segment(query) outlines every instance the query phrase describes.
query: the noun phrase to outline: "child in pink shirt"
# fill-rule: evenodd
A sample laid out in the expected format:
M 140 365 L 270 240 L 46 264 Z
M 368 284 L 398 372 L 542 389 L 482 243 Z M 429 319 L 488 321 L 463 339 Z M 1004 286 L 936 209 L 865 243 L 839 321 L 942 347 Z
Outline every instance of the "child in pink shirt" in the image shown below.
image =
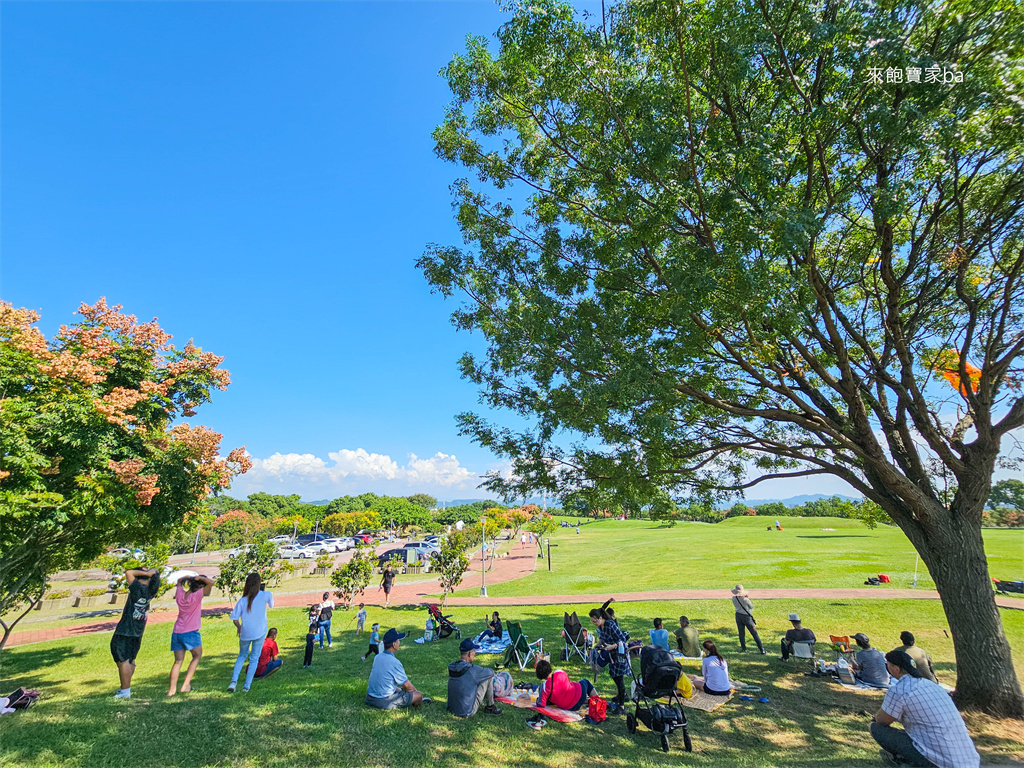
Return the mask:
M 202 654 L 202 644 L 200 632 L 202 598 L 211 594 L 214 581 L 205 575 L 191 576 L 185 574 L 177 582 L 175 597 L 178 608 L 178 616 L 172 629 L 171 642 L 171 649 L 174 655 L 174 662 L 171 669 L 168 696 L 176 696 L 179 673 L 187 650 L 191 653 L 192 657 L 182 684 L 181 693 L 191 692 L 191 681 Z

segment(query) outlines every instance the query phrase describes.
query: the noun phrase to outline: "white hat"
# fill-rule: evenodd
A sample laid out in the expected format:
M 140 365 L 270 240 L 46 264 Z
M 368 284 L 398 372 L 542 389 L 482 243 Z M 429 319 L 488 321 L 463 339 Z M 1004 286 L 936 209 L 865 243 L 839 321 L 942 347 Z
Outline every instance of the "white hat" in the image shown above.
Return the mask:
M 734 595 L 741 596 L 745 596 L 747 593 L 742 584 L 738 584 L 731 590 Z
M 798 614 L 794 613 L 790 613 L 789 616 L 789 621 L 794 622 L 800 622 L 801 620 Z

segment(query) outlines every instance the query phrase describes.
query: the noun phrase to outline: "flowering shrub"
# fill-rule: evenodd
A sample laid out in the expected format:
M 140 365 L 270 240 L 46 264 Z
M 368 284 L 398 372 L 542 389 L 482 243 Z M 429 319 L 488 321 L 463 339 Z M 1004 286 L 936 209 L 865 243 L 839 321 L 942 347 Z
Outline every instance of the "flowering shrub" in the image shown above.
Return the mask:
M 155 320 L 143 322 L 101 299 L 94 305 L 81 304 L 78 323 L 62 326 L 50 340 L 36 327 L 39 313 L 0 302 L 0 473 L 0 617 L 21 603 L 41 596 L 49 573 L 86 564 L 111 547 L 126 542 L 146 544 L 160 540 L 199 510 L 210 491 L 227 486 L 233 476 L 252 466 L 242 447 L 220 456 L 220 435 L 208 428 L 183 422 L 210 398 L 213 389 L 225 390 L 231 380 L 221 358 L 190 343 L 178 350 Z M 5 632 L 0 649 L 14 624 L 0 622 Z

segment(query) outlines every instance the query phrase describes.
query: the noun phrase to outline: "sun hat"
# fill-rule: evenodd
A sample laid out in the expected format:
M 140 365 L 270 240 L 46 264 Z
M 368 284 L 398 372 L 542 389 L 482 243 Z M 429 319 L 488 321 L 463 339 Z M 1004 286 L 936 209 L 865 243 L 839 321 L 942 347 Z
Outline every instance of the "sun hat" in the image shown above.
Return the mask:
M 798 614 L 794 613 L 790 613 L 789 616 L 789 621 L 794 622 L 800 622 L 801 620 Z
M 747 593 L 742 584 L 738 584 L 731 590 L 734 595 L 741 596 L 745 596 Z
M 466 637 L 460 644 L 459 649 L 462 654 L 473 650 L 480 650 L 481 646 L 475 643 L 474 639 L 470 637 Z
M 408 633 L 400 633 L 394 628 L 390 628 L 385 634 L 383 640 L 385 647 L 392 645 L 395 642 L 406 637 Z
M 859 632 L 853 635 L 852 634 L 852 639 L 857 642 L 866 646 L 871 645 L 868 637 L 865 633 Z

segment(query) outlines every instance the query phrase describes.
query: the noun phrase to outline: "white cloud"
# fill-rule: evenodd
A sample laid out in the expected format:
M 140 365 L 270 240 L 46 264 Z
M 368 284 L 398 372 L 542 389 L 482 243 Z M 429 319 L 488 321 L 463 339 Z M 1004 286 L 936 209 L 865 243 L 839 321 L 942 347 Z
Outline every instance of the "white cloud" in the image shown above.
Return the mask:
M 237 478 L 232 485 L 232 494 L 245 495 L 258 491 L 282 493 L 296 493 L 313 498 L 369 491 L 386 494 L 405 495 L 412 492 L 475 488 L 478 484 L 477 473 L 461 465 L 456 456 L 439 452 L 428 458 L 421 458 L 410 452 L 406 465 L 402 466 L 388 455 L 369 452 L 362 448 L 328 452 L 328 461 L 313 454 L 277 453 L 265 458 L 253 458 L 253 468 L 247 473 Z
M 458 460 L 455 456 L 439 452 L 428 459 L 420 459 L 414 454 L 410 453 L 408 465 L 405 470 L 406 476 L 410 482 L 419 482 L 447 487 L 464 487 L 473 476 L 472 472 L 460 465 Z
M 350 475 L 358 477 L 395 479 L 399 474 L 400 470 L 398 464 L 387 455 L 369 453 L 360 447 L 354 451 L 346 449 L 335 452 L 329 452 L 328 456 L 336 464 L 328 470 L 336 477 L 346 477 Z

